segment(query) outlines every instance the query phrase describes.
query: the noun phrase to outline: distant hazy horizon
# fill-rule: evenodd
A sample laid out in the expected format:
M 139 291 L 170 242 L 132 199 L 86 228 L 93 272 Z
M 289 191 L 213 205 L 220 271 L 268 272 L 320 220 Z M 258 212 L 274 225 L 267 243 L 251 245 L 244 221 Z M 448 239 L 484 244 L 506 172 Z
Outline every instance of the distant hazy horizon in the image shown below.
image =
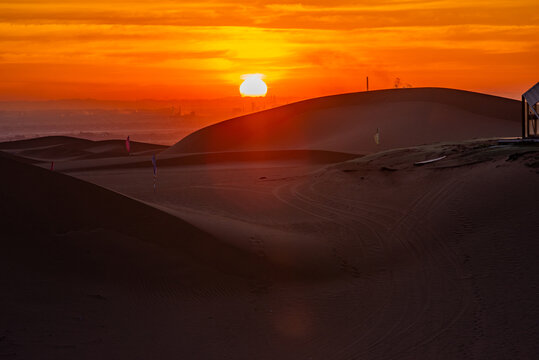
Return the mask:
M 129 135 L 134 141 L 147 142 L 165 145 L 171 145 L 198 129 L 225 120 L 255 112 L 307 99 L 301 98 L 268 96 L 260 98 L 244 98 L 236 96 L 216 99 L 149 99 L 127 100 L 89 99 L 77 99 L 0 101 L 0 142 L 26 139 L 38 137 L 62 135 L 97 140 L 121 139 Z
M 182 99 L 166 100 L 157 100 L 149 99 L 128 101 L 116 100 L 74 99 L 31 101 L 0 101 L 0 142 L 58 135 L 78 137 L 93 140 L 104 140 L 124 138 L 129 135 L 135 141 L 148 142 L 165 145 L 172 145 L 188 134 L 201 128 L 220 121 L 293 102 L 300 99 L 271 97 L 263 98 L 242 98 L 238 96 L 232 98 L 189 100 Z

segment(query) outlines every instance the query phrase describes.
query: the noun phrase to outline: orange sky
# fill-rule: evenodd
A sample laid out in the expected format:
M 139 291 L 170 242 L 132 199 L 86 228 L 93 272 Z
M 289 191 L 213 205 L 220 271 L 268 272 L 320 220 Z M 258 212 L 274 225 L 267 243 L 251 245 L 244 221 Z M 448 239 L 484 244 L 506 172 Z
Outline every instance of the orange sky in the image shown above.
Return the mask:
M 392 87 L 396 78 L 400 77 L 402 85 L 451 87 L 516 97 L 539 80 L 539 4 L 537 0 L 504 0 L 434 1 L 399 0 L 359 1 L 319 0 L 300 3 L 296 0 L 250 1 L 172 1 L 124 0 L 118 1 L 42 0 L 0 0 L 0 100 L 80 98 L 129 99 L 214 98 L 239 95 L 240 75 L 248 73 L 263 73 L 271 95 L 282 96 L 314 97 L 322 95 L 365 90 L 365 76 L 369 74 L 371 89 Z

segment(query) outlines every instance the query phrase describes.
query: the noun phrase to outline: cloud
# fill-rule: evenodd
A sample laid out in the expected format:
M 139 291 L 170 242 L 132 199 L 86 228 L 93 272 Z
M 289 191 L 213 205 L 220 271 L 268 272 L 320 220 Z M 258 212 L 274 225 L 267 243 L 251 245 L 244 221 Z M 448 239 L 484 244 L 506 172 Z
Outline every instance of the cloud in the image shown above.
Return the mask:
M 172 59 L 201 59 L 224 58 L 228 56 L 228 51 L 151 51 L 133 52 L 127 51 L 125 52 L 106 52 L 102 54 L 106 57 L 128 59 L 134 61 L 155 62 L 159 62 Z
M 139 82 L 155 89 L 161 86 L 191 95 L 188 87 L 198 83 L 211 84 L 219 91 L 235 86 L 240 74 L 261 72 L 267 75 L 270 87 L 285 90 L 303 85 L 309 93 L 354 90 L 357 78 L 369 73 L 375 85 L 377 78 L 391 86 L 396 74 L 415 85 L 449 85 L 464 88 L 481 83 L 507 83 L 511 78 L 522 79 L 539 77 L 537 68 L 530 59 L 537 59 L 539 43 L 535 36 L 539 31 L 536 1 L 474 0 L 465 3 L 456 1 L 380 0 L 373 6 L 371 1 L 340 1 L 316 0 L 301 4 L 297 0 L 249 1 L 230 0 L 189 2 L 132 0 L 116 1 L 95 0 L 91 2 L 76 0 L 54 1 L 19 0 L 0 2 L 0 73 L 14 81 L 18 79 L 26 84 L 39 83 L 41 89 L 47 83 L 87 83 L 92 90 L 91 79 L 110 82 L 110 88 L 125 89 Z M 443 75 L 433 78 L 435 72 Z
M 78 24 L 204 26 L 240 26 L 291 29 L 339 29 L 376 28 L 390 26 L 415 26 L 473 24 L 526 25 L 533 19 L 522 17 L 523 13 L 534 14 L 533 10 L 536 6 L 533 1 L 479 0 L 464 2 L 448 1 L 378 1 L 374 6 L 372 2 L 326 1 L 309 2 L 309 6 L 292 2 L 260 1 L 256 2 L 238 1 L 219 2 L 215 1 L 186 2 L 158 1 L 153 2 L 131 1 L 117 1 L 112 6 L 109 2 L 93 1 L 91 5 L 81 1 L 47 1 L 3 2 L 0 6 L 0 21 L 7 23 L 38 24 Z

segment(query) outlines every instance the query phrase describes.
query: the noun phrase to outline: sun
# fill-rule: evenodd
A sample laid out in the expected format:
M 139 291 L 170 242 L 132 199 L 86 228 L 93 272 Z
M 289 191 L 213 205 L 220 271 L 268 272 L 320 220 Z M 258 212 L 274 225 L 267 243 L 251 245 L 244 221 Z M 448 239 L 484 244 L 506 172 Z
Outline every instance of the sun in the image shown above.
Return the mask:
M 245 74 L 240 77 L 244 80 L 240 86 L 239 90 L 242 97 L 264 97 L 267 92 L 267 86 L 262 79 L 265 76 L 262 74 Z

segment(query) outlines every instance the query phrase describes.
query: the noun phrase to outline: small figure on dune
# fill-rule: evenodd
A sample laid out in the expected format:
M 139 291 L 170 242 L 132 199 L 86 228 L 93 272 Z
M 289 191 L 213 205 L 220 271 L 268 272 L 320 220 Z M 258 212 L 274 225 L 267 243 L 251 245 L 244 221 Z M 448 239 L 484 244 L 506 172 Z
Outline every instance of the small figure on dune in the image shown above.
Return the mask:
M 375 134 L 374 135 L 374 140 L 377 145 L 380 143 L 380 131 L 378 127 L 377 130 Z
M 154 193 L 156 192 L 157 180 L 157 166 L 155 154 L 152 155 L 153 174 L 153 185 Z

